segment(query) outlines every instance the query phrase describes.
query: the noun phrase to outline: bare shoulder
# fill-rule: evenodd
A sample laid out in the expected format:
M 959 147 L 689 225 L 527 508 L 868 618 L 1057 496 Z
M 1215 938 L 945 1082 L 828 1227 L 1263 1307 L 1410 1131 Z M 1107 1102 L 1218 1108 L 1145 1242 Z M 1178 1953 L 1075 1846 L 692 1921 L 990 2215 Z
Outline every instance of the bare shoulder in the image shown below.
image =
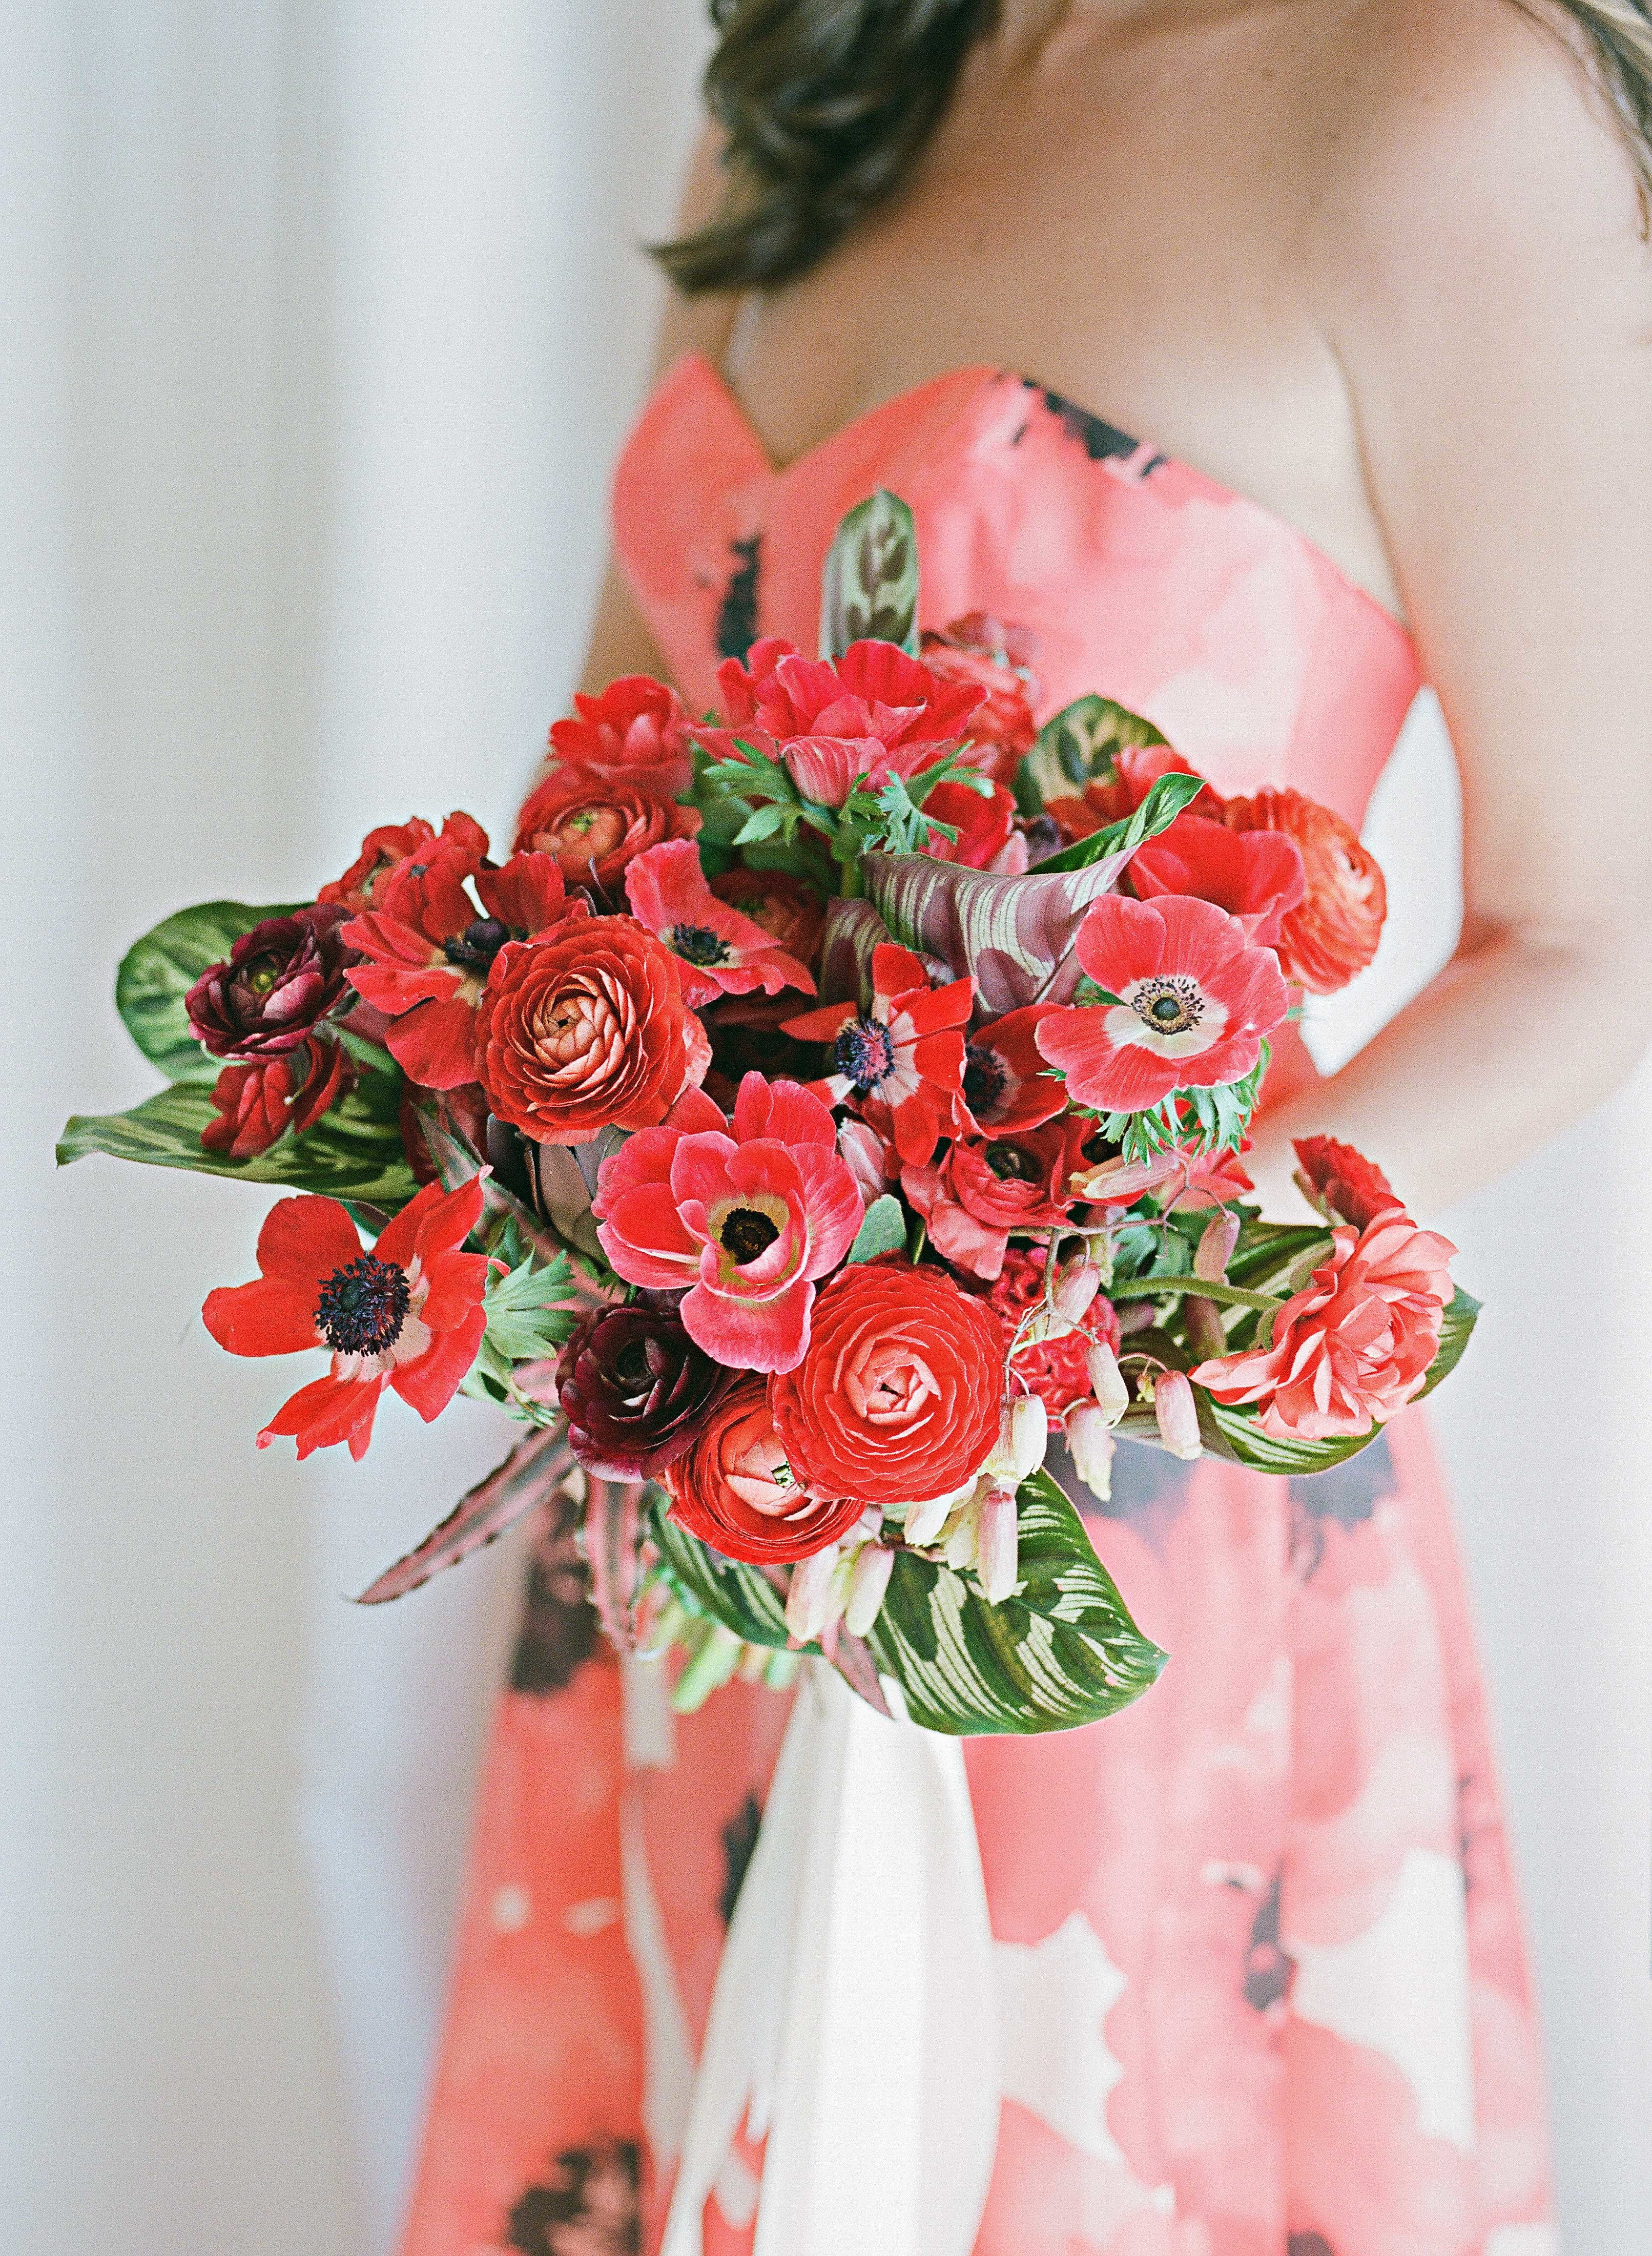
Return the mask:
M 1528 274 L 1550 259 L 1585 255 L 1618 265 L 1627 285 L 1636 273 L 1651 281 L 1637 171 L 1590 43 L 1573 17 L 1545 0 L 1352 0 L 1324 46 L 1308 92 L 1317 247 L 1353 269 L 1399 260 L 1420 281 L 1517 257 Z

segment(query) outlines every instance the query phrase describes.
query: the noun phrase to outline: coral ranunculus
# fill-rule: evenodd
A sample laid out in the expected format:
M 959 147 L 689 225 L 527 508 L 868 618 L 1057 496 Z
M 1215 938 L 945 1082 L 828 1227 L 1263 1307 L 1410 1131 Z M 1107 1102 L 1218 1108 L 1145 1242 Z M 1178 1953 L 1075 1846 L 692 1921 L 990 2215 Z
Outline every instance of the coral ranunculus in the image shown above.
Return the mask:
M 964 1034 L 972 1008 L 973 982 L 966 977 L 932 991 L 922 961 L 907 950 L 885 943 L 873 948 L 872 960 L 872 1000 L 865 1012 L 850 1003 L 836 1004 L 783 1022 L 783 1031 L 799 1040 L 831 1043 L 835 1072 L 813 1086 L 830 1103 L 853 1103 L 875 1132 L 895 1144 L 903 1160 L 919 1166 L 928 1160 L 941 1135 L 954 1133 L 964 1124 L 962 1080 L 965 1055 Z
M 759 989 L 770 996 L 791 989 L 813 996 L 816 983 L 806 966 L 778 947 L 764 927 L 714 896 L 706 882 L 695 843 L 685 839 L 649 849 L 631 864 L 625 873 L 626 893 L 636 918 L 679 958 L 685 1001 L 698 1009 L 724 994 L 742 995 Z
M 494 1113 L 540 1143 L 579 1145 L 610 1125 L 635 1130 L 659 1124 L 687 1088 L 698 1085 L 710 1060 L 703 1028 L 683 1002 L 676 958 L 632 918 L 613 915 L 568 923 L 540 940 L 506 943 L 495 960 L 477 1007 L 477 1073 Z
M 695 1442 L 732 1376 L 691 1340 L 674 1308 L 642 1298 L 632 1303 L 595 1310 L 582 1322 L 562 1350 L 557 1366 L 557 1393 L 575 1458 L 597 1477 L 627 1481 L 653 1478 Z
M 684 709 L 674 688 L 646 674 L 615 679 L 599 696 L 575 694 L 575 717 L 557 721 L 548 732 L 551 749 L 561 765 L 610 781 L 643 782 L 663 797 L 674 799 L 687 789 L 692 777 Z
M 702 825 L 697 809 L 681 806 L 648 779 L 602 776 L 583 768 L 571 766 L 555 770 L 529 795 L 519 819 L 517 850 L 549 854 L 558 864 L 567 882 L 613 894 L 630 864 L 645 850 L 672 840 L 694 837 Z
M 902 1187 L 911 1205 L 923 1216 L 935 1250 L 949 1263 L 985 1280 L 1000 1273 L 1010 1234 L 1054 1227 L 1065 1220 L 1071 1178 L 1089 1122 L 1071 1115 L 1010 1137 L 955 1139 L 932 1164 L 902 1169 Z
M 858 1499 L 822 1498 L 806 1494 L 793 1474 L 774 1425 L 765 1380 L 754 1376 L 744 1379 L 715 1406 L 695 1444 L 665 1468 L 660 1479 L 672 1498 L 671 1518 L 723 1555 L 760 1564 L 782 1564 L 811 1556 L 844 1535 L 862 1517 L 865 1507 Z
M 837 1153 L 835 1126 L 828 1108 L 806 1089 L 752 1072 L 741 1083 L 731 1123 L 698 1090 L 675 1108 L 671 1123 L 641 1132 L 602 1164 L 594 1209 L 603 1249 L 617 1273 L 632 1284 L 665 1290 L 689 1287 L 680 1311 L 688 1335 L 723 1364 L 749 1371 L 789 1370 L 804 1355 L 816 1281 L 843 1261 L 864 1219 L 864 1203 L 854 1177 Z
M 339 932 L 346 913 L 336 906 L 318 905 L 262 920 L 236 941 L 229 958 L 212 966 L 189 988 L 185 1000 L 190 1031 L 212 1056 L 245 1061 L 271 1059 L 297 1048 L 343 993 L 347 947 Z
M 1204 1362 L 1191 1375 L 1219 1401 L 1230 1405 L 1261 1403 L 1260 1428 L 1275 1438 L 1324 1439 L 1366 1435 L 1374 1421 L 1387 1421 L 1419 1392 L 1439 1345 L 1444 1308 L 1453 1293 L 1448 1265 L 1457 1249 L 1442 1237 L 1418 1230 L 1398 1209 L 1381 1211 L 1361 1232 L 1350 1226 L 1333 1230 L 1333 1248 L 1306 1288 L 1288 1301 L 1274 1318 L 1271 1345 Z
M 995 1314 L 940 1269 L 886 1258 L 846 1267 L 822 1289 L 816 1302 L 808 1353 L 795 1371 L 773 1376 L 768 1388 L 775 1425 L 793 1474 L 813 1494 L 888 1505 L 928 1500 L 959 1489 L 978 1472 L 999 1439 L 1006 1387 L 1005 1339 Z
M 1374 958 L 1387 913 L 1386 886 L 1380 868 L 1349 824 L 1334 811 L 1294 790 L 1281 788 L 1226 802 L 1222 819 L 1240 833 L 1278 832 L 1290 838 L 1302 854 L 1306 883 L 1304 900 L 1283 919 L 1276 947 L 1285 976 L 1317 996 L 1338 992 Z
M 454 1191 L 427 1186 L 385 1226 L 371 1251 L 365 1251 L 346 1208 L 332 1199 L 307 1195 L 280 1200 L 265 1218 L 258 1243 L 258 1280 L 210 1293 L 201 1310 L 206 1327 L 220 1345 L 236 1355 L 262 1357 L 324 1348 L 332 1350 L 331 1372 L 293 1395 L 257 1438 L 261 1449 L 279 1435 L 295 1437 L 300 1460 L 320 1448 L 343 1442 L 358 1460 L 369 1445 L 378 1400 L 386 1382 L 428 1422 L 445 1408 L 475 1361 L 487 1322 L 482 1301 L 489 1269 L 487 1258 L 458 1251 L 481 1216 L 483 1191 L 479 1177 Z
M 1214 1086 L 1239 1081 L 1257 1064 L 1261 1040 L 1285 1019 L 1289 999 L 1273 953 L 1250 945 L 1238 920 L 1204 900 L 1169 895 L 1149 904 L 1106 894 L 1092 905 L 1080 929 L 1076 951 L 1084 971 L 1115 1001 L 1055 1011 L 1036 1029 L 1037 1047 L 1048 1061 L 1065 1072 L 1069 1096 L 1077 1104 L 1099 1111 L 1142 1110 L 1156 1103 L 1177 1088 Z
M 1295 1179 L 1306 1195 L 1327 1216 L 1363 1230 L 1384 1212 L 1404 1212 L 1403 1205 L 1380 1169 L 1352 1146 L 1327 1137 L 1317 1136 L 1295 1140 L 1294 1147 L 1300 1167 Z

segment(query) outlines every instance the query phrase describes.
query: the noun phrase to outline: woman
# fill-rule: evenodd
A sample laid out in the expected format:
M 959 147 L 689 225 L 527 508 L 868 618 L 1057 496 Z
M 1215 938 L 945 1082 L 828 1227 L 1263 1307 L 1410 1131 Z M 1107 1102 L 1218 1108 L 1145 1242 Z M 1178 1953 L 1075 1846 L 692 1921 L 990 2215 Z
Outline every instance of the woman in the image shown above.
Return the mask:
M 1374 1153 L 1421 1215 L 1471 1190 L 1611 1089 L 1647 1039 L 1652 807 L 1652 264 L 1642 224 L 1652 153 L 1652 23 L 1630 0 L 723 0 L 709 92 L 720 125 L 693 167 L 657 387 L 616 483 L 618 551 L 590 651 L 589 687 L 632 670 L 667 673 L 703 706 L 717 657 L 765 631 L 809 640 L 819 561 L 840 512 L 880 483 L 914 504 L 925 562 L 925 627 L 987 610 L 1038 634 L 1041 714 L 1093 686 L 1147 712 L 1224 792 L 1294 782 L 1357 820 L 1419 680 L 1438 689 L 1464 775 L 1465 929 L 1451 968 L 1329 1085 L 1288 1061 L 1246 1161 L 1270 1202 L 1287 1199 L 1291 1135 L 1322 1128 Z M 1003 2110 L 978 2256 L 1543 2256 L 1553 2243 L 1537 2048 L 1471 1639 L 1428 1436 L 1413 1413 L 1344 1474 L 1290 1484 L 1128 1451 L 1097 1545 L 1172 1667 L 1134 1710 L 1089 1731 L 967 1750 L 999 1967 Z M 489 1774 L 456 1997 L 408 2253 L 656 2247 L 720 1950 L 785 1718 L 780 1703 L 737 1687 L 670 1728 L 622 1689 L 547 1555 Z M 763 2248 L 762 2148 L 745 2139 L 676 2247 Z M 876 2107 L 879 2032 L 868 2031 L 866 2105 Z

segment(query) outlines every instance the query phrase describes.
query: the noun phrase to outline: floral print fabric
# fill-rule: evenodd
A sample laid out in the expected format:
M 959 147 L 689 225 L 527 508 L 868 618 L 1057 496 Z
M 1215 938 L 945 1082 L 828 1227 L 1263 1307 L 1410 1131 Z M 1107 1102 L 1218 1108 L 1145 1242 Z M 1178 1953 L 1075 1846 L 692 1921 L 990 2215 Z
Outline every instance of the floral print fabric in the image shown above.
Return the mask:
M 1119 1717 L 1070 1734 L 970 1742 L 966 1755 L 996 1946 L 1004 2055 L 1000 2142 L 975 2256 L 1554 2256 L 1540 2060 L 1476 1660 L 1444 1492 L 1419 1413 L 1344 1469 L 1289 1483 L 1123 1445 L 1112 1502 L 1091 1532 L 1142 1626 L 1172 1657 L 1158 1686 Z M 873 412 L 782 473 L 772 469 L 715 370 L 690 358 L 656 392 L 622 462 L 615 492 L 620 554 L 690 707 L 708 705 L 717 659 L 759 631 L 811 640 L 821 560 L 841 513 L 881 483 L 914 504 L 925 565 L 924 624 L 983 609 L 1036 628 L 1041 715 L 1097 686 L 1149 715 L 1225 793 L 1294 782 L 1358 821 L 1417 682 L 1409 642 L 1388 617 L 1280 520 L 1017 377 L 964 370 Z M 787 1717 L 785 1698 L 736 1683 L 691 1718 L 673 1717 L 650 1672 L 621 1668 L 595 1635 L 566 1526 L 541 1535 L 511 1688 L 500 1701 L 483 1787 L 451 2013 L 403 2256 L 647 2256 L 656 2246 L 717 1967 Z M 707 2256 L 750 2251 L 762 2156 L 747 2148 L 706 2203 Z M 1312 1071 L 1293 1047 L 1281 1078 Z

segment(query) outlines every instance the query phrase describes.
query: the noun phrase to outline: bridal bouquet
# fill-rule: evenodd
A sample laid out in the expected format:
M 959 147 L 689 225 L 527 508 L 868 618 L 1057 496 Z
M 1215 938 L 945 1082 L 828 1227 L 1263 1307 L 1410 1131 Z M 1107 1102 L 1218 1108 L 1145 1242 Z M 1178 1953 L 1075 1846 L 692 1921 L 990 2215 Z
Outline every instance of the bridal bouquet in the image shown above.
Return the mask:
M 769 639 L 721 669 L 722 713 L 696 723 L 664 684 L 626 678 L 551 730 L 551 761 L 502 860 L 468 814 L 377 828 L 350 867 L 301 905 L 205 904 L 166 919 L 122 962 L 116 1001 L 131 1035 L 170 1084 L 130 1113 L 69 1122 L 59 1158 L 95 1152 L 293 1188 L 264 1222 L 255 1280 L 210 1293 L 203 1320 L 231 1353 L 328 1357 L 257 1437 L 364 1452 L 386 1386 L 429 1421 L 460 1391 L 497 1402 L 530 1429 L 505 1463 L 364 1597 L 397 1597 L 540 1507 L 575 1517 L 604 1625 L 627 1648 L 681 1653 L 674 1696 L 687 1708 L 737 1671 L 778 1684 L 818 1650 L 872 1703 L 948 1733 L 1045 1731 L 1092 1721 L 1146 1689 L 1164 1658 L 1136 1629 L 1071 1500 L 1083 1486 L 1105 1502 L 1117 1435 L 1281 1474 L 1311 1474 L 1355 1452 L 1453 1366 L 1477 1312 L 1449 1277 L 1450 1244 L 1416 1226 L 1373 1163 L 1326 1139 L 1298 1144 L 1306 1218 L 1292 1227 L 1261 1221 L 1241 1159 L 1274 1035 L 1306 993 L 1331 993 L 1370 961 L 1385 913 L 1380 872 L 1338 816 L 1288 789 L 1224 801 L 1146 722 L 1096 694 L 1034 727 L 1030 636 L 979 616 L 918 638 L 916 545 L 905 506 L 880 493 L 845 519 L 825 570 L 820 659 Z

